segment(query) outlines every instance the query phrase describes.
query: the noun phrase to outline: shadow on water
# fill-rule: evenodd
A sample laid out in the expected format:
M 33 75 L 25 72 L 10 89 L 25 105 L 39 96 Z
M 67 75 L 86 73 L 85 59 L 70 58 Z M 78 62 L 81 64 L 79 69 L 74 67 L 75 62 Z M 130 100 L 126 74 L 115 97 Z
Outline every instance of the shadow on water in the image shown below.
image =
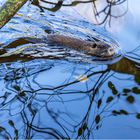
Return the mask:
M 27 17 L 23 16 L 24 10 L 12 20 L 6 28 L 1 31 L 0 35 L 1 47 L 0 54 L 9 53 L 13 50 L 18 50 L 18 48 L 31 46 L 31 50 L 29 47 L 24 52 L 19 52 L 0 59 L 0 112 L 1 119 L 0 122 L 0 138 L 11 139 L 15 138 L 16 139 L 47 139 L 51 138 L 60 139 L 68 139 L 75 138 L 79 139 L 98 138 L 139 138 L 139 128 L 140 111 L 139 107 L 140 81 L 140 64 L 139 47 L 128 53 L 114 63 L 106 62 L 108 63 L 103 62 L 100 64 L 96 62 L 92 61 L 91 57 L 66 49 L 61 46 L 48 46 L 48 44 L 33 44 L 25 39 L 26 36 L 33 37 L 42 37 L 53 28 L 53 32 L 58 32 L 65 33 L 67 31 L 75 36 L 79 36 L 80 38 L 90 40 L 90 36 L 95 30 L 97 35 L 93 38 L 102 38 L 102 35 L 110 36 L 103 31 L 95 28 L 90 24 L 86 22 L 75 21 L 62 19 L 57 15 L 47 15 L 47 20 L 39 16 L 37 20 L 33 20 L 34 15 L 34 11 L 31 11 L 32 16 Z M 64 4 L 61 0 L 57 5 L 52 8 L 56 10 L 61 8 Z M 85 24 L 87 28 L 83 32 L 82 28 Z M 72 6 L 77 4 L 81 1 L 77 1 L 77 3 L 68 4 Z M 22 29 L 19 29 L 19 24 L 22 25 Z M 41 18 L 41 23 L 36 22 Z M 44 28 L 44 24 L 50 25 Z M 33 50 L 34 46 L 38 49 Z M 110 38 L 108 41 L 112 41 Z

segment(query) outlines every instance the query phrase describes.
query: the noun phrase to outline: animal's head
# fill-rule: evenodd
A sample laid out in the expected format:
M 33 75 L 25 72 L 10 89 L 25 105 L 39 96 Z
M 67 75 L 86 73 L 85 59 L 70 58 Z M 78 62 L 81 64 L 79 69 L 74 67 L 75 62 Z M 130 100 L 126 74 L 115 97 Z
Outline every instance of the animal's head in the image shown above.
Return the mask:
M 95 55 L 99 57 L 110 57 L 114 55 L 115 53 L 115 48 L 111 46 L 106 43 L 99 41 L 100 42 L 93 43 L 91 47 L 90 48 L 89 54 L 91 55 Z

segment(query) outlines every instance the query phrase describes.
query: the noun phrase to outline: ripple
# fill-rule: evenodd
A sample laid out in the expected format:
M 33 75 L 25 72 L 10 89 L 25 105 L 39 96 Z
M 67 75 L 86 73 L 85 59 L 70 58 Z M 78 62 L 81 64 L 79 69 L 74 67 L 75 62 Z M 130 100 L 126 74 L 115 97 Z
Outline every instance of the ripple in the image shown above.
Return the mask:
M 26 58 L 35 59 L 39 58 L 56 59 L 64 59 L 70 61 L 78 61 L 82 62 L 94 63 L 100 61 L 100 63 L 104 63 L 105 60 L 107 64 L 108 63 L 112 63 L 112 61 L 111 60 L 121 55 L 120 47 L 117 44 L 111 37 L 111 35 L 102 28 L 101 27 L 99 28 L 85 21 L 77 20 L 79 19 L 76 20 L 70 15 L 61 12 L 61 11 L 54 15 L 49 13 L 44 13 L 43 15 L 35 8 L 37 7 L 32 7 L 28 14 L 26 12 L 28 11 L 23 8 L 11 21 L 0 33 L 1 51 L 2 52 L 8 52 L 1 56 L 2 58 L 3 56 L 8 57 L 15 56 L 15 62 L 17 59 L 21 60 Z M 43 38 L 43 36 L 47 36 L 47 33 L 58 33 L 66 35 L 70 35 L 74 37 L 80 38 L 84 40 L 96 41 L 97 39 L 106 42 L 112 46 L 114 46 L 116 50 L 116 54 L 115 57 L 110 58 L 106 59 L 102 59 L 97 57 L 91 57 L 73 50 L 67 49 L 61 46 L 52 45 L 46 44 L 40 44 L 38 43 L 34 44 L 30 44 L 30 42 L 26 42 L 22 41 L 23 39 L 27 37 L 36 38 Z M 13 41 L 18 40 L 20 41 L 15 42 Z M 110 60 L 111 61 L 106 61 L 106 60 Z

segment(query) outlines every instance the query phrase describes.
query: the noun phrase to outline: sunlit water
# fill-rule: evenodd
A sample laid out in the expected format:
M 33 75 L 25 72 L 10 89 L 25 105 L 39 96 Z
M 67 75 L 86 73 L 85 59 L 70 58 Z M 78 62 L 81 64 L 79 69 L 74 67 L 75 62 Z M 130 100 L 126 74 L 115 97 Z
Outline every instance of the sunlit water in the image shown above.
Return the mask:
M 94 25 L 87 20 L 83 19 L 82 12 L 87 4 L 81 4 L 81 11 L 76 12 L 72 7 L 64 7 L 56 12 L 50 12 L 46 10 L 40 13 L 40 9 L 30 4 L 26 4 L 18 13 L 0 32 L 0 42 L 1 46 L 0 50 L 0 54 L 10 53 L 22 47 L 29 48 L 17 53 L 0 59 L 0 89 L 1 93 L 0 98 L 0 114 L 1 118 L 0 123 L 0 137 L 3 138 L 44 139 L 51 138 L 59 139 L 64 138 L 79 138 L 77 139 L 98 138 L 140 138 L 139 129 L 140 131 L 140 111 L 139 107 L 140 97 L 140 57 L 139 38 L 135 36 L 139 31 L 137 21 L 137 20 L 132 24 L 136 27 L 131 26 L 130 18 L 135 16 L 139 12 L 135 9 L 132 13 L 132 7 L 136 4 L 129 6 L 128 12 L 124 17 L 124 24 L 121 23 L 122 17 L 112 21 L 112 27 L 106 26 L 107 31 L 102 27 Z M 112 44 L 118 44 L 121 49 L 122 57 L 113 58 L 105 61 L 101 61 L 95 57 L 88 56 L 73 50 L 60 46 L 38 43 L 34 44 L 28 43 L 23 40 L 24 37 L 33 37 L 40 38 L 45 36 L 49 33 L 55 33 L 53 32 L 72 36 L 87 40 L 91 40 L 95 38 L 104 39 Z M 115 28 L 115 25 L 119 26 L 119 28 Z M 134 3 L 138 3 L 136 0 Z

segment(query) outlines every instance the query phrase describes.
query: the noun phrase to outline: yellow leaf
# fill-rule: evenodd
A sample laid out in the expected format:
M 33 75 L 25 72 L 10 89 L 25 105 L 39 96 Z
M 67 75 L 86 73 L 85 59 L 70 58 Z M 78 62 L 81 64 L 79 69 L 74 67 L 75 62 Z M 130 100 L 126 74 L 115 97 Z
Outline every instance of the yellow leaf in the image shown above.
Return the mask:
M 87 75 L 82 75 L 80 76 L 76 76 L 76 79 L 81 82 L 83 83 L 87 81 L 88 79 Z

